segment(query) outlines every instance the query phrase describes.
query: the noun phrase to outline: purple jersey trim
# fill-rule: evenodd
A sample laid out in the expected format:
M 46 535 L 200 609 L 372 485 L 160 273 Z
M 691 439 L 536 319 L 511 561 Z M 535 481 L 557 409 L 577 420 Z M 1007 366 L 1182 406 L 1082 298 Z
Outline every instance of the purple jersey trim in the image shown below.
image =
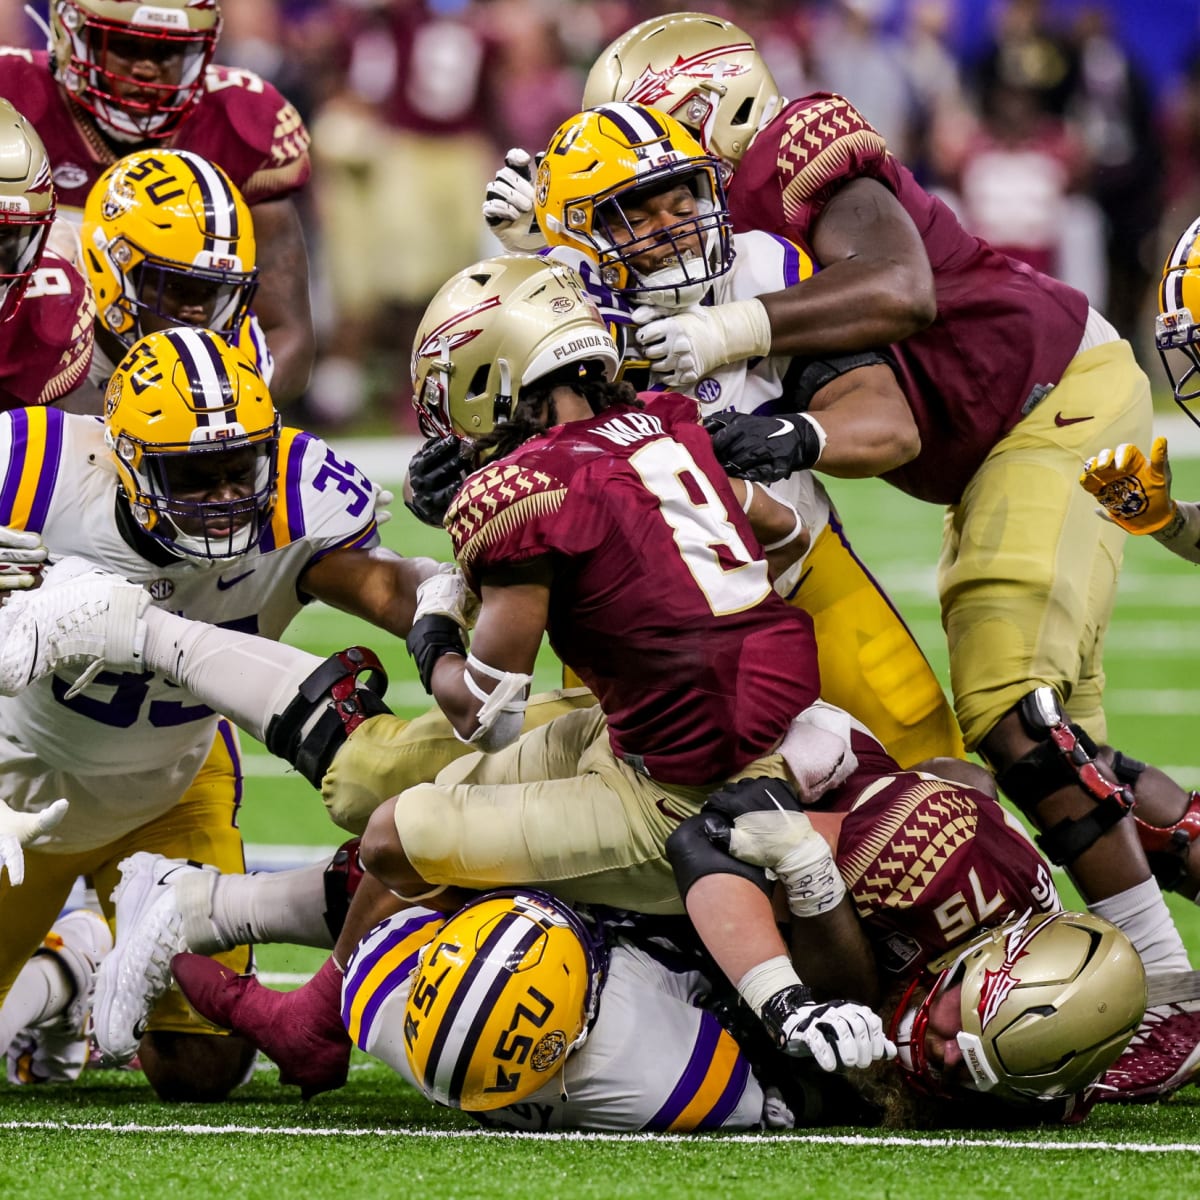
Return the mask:
M 703 1011 L 699 1031 L 687 1066 L 666 1101 L 643 1128 L 650 1130 L 669 1129 L 693 1100 L 708 1075 L 717 1046 L 724 1031 L 716 1018 Z M 707 1129 L 720 1127 L 735 1108 L 744 1091 L 749 1072 L 749 1063 L 740 1053 L 729 1080 L 720 1097 L 696 1128 Z

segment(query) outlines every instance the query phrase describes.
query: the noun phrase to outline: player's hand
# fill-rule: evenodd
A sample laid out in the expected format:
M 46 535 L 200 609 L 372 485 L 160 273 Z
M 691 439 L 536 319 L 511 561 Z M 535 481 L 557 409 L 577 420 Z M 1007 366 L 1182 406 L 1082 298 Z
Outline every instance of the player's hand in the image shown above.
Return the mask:
M 880 1059 L 890 1060 L 896 1056 L 896 1047 L 885 1035 L 880 1017 L 868 1007 L 847 1001 L 815 1003 L 810 990 L 800 985 L 793 985 L 776 993 L 764 1005 L 761 1017 L 768 1032 L 785 1053 L 799 1057 L 811 1056 L 822 1070 L 829 1072 L 849 1068 L 863 1068 Z
M 393 519 L 391 508 L 396 498 L 393 492 L 377 484 L 373 484 L 374 492 L 374 516 L 377 525 L 382 525 Z
M 1152 534 L 1164 528 L 1176 515 L 1176 506 L 1170 495 L 1171 477 L 1166 438 L 1160 436 L 1154 440 L 1148 461 L 1136 445 L 1124 443 L 1114 449 L 1106 448 L 1086 461 L 1080 479 L 1082 486 L 1097 498 L 1105 515 L 1128 532 L 1135 534 Z
M 468 473 L 468 463 L 462 456 L 463 443 L 456 436 L 450 435 L 441 438 L 431 437 L 418 449 L 409 462 L 404 504 L 422 523 L 441 528 L 447 511 Z
M 482 210 L 485 220 L 505 249 L 511 253 L 535 253 L 547 244 L 536 222 L 534 207 L 533 162 L 528 152 L 520 148 L 512 148 L 505 155 L 505 164 L 487 186 Z
M 812 828 L 809 818 L 801 810 L 793 791 L 785 781 L 766 777 L 737 780 L 710 795 L 701 811 L 705 814 L 718 814 L 723 820 L 704 823 L 705 834 L 713 842 L 741 861 L 773 870 L 794 847 L 797 841 L 807 838 Z
M 765 308 L 759 300 L 751 299 L 707 307 L 696 306 L 678 312 L 644 304 L 635 308 L 630 316 L 638 327 L 636 337 L 650 363 L 651 371 L 659 381 L 670 387 L 687 388 L 721 366 L 747 358 L 768 356 L 771 349 L 771 331 Z
M 417 603 L 413 620 L 414 624 L 424 616 L 437 615 L 449 617 L 465 632 L 472 628 L 478 615 L 480 605 L 479 598 L 469 588 L 461 570 L 451 564 L 441 564 L 438 572 L 422 581 L 416 591 Z
M 15 812 L 4 801 L 0 799 L 0 875 L 7 869 L 11 887 L 22 885 L 24 878 L 24 861 L 23 848 L 34 843 L 59 824 L 67 812 L 70 803 L 65 799 L 59 799 L 40 812 L 32 813 Z
M 727 474 L 755 482 L 770 483 L 785 479 L 795 471 L 812 468 L 819 460 L 823 447 L 823 440 L 818 426 L 803 414 L 785 414 L 762 416 L 726 410 L 707 417 L 703 424 L 710 437 L 718 461 Z
M 0 593 L 31 588 L 39 584 L 41 571 L 47 560 L 47 550 L 38 532 L 0 526 Z

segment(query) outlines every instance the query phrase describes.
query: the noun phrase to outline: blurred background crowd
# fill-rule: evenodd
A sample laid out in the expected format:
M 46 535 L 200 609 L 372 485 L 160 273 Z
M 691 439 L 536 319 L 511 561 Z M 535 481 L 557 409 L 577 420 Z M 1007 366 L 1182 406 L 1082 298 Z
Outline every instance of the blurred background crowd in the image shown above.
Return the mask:
M 1168 247 L 1200 210 L 1200 2 L 1196 0 L 741 0 L 733 5 L 711 2 L 695 6 L 731 18 L 752 33 L 787 98 L 822 89 L 843 92 L 886 137 L 892 150 L 959 212 L 967 226 L 1001 249 L 1083 289 L 1134 344 L 1145 367 L 1151 367 L 1153 294 Z M 427 299 L 451 273 L 497 248 L 479 214 L 484 188 L 510 145 L 540 150 L 559 123 L 577 111 L 586 72 L 606 43 L 638 20 L 686 6 L 645 0 L 221 0 L 225 23 L 216 58 L 265 76 L 298 106 L 311 131 L 314 176 L 303 198 L 321 354 L 303 412 L 288 415 L 320 429 L 358 432 L 412 429 L 406 362 L 415 325 Z M 0 5 L 0 42 L 42 48 L 45 37 L 16 0 Z

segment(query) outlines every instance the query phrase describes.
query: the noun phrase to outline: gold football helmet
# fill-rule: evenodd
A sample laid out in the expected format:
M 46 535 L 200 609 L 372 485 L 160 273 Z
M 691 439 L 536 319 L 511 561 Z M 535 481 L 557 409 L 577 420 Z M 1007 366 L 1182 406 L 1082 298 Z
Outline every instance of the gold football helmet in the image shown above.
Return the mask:
M 755 134 L 774 116 L 783 103 L 776 84 L 749 34 L 731 22 L 708 14 L 683 11 L 644 21 L 617 38 L 604 50 L 590 72 L 585 85 L 583 103 L 587 108 L 613 101 L 639 103 L 667 112 L 694 134 L 704 150 L 736 168 Z
M 53 74 L 75 101 L 90 113 L 105 132 L 120 141 L 133 142 L 169 137 L 200 97 L 206 69 L 213 57 L 221 23 L 217 0 L 150 0 L 143 4 L 132 4 L 127 0 L 50 0 L 50 49 Z M 131 73 L 135 63 L 155 63 L 158 77 Z
M 1155 341 L 1176 401 L 1192 420 L 1200 425 L 1200 416 L 1192 410 L 1191 403 L 1200 398 L 1200 317 L 1200 217 L 1196 217 L 1177 241 L 1166 261 L 1158 291 L 1159 311 L 1155 324 Z M 1183 354 L 1186 364 L 1178 377 L 1172 364 L 1172 353 Z
M 38 267 L 57 211 L 49 161 L 42 142 L 34 127 L 9 101 L 0 99 L 0 322 L 15 312 L 34 272 Z
M 488 1111 L 521 1102 L 559 1074 L 569 1054 L 585 1040 L 596 1011 L 605 962 L 600 941 L 571 909 L 550 895 L 530 890 L 486 894 L 458 911 L 441 928 L 424 951 L 408 999 L 404 1022 L 406 1058 L 421 1089 L 435 1102 L 473 1112 Z
M 1147 995 L 1145 973 L 1140 959 L 1125 934 L 1106 921 L 1091 914 L 1062 912 L 1024 916 L 983 934 L 928 966 L 934 981 L 918 980 L 898 1009 L 891 1032 L 899 1051 L 899 1064 L 916 1088 L 934 1094 L 953 1094 L 945 1078 L 929 1058 L 926 1038 L 931 1009 L 954 988 L 961 988 L 959 1007 L 962 1024 L 956 1038 L 967 1076 L 962 1082 L 966 1088 L 1014 1104 L 1045 1102 L 1081 1092 L 1097 1080 L 1121 1054 L 1144 1016 Z M 924 1000 L 912 1001 L 927 986 Z
M 107 386 L 105 405 L 105 439 L 116 466 L 120 488 L 140 528 L 178 554 L 213 560 L 237 557 L 257 545 L 266 529 L 275 505 L 280 421 L 257 366 L 209 329 L 173 328 L 142 337 L 118 365 Z
M 537 172 L 534 212 L 549 245 L 576 248 L 597 264 L 602 284 L 647 303 L 683 308 L 699 302 L 714 281 L 733 264 L 731 227 L 718 164 L 676 120 L 639 104 L 611 103 L 580 113 L 558 127 Z M 641 206 L 666 192 L 656 214 Z M 661 253 L 661 266 L 652 262 Z
M 82 237 L 85 264 L 102 324 L 128 348 L 142 335 L 168 325 L 203 326 L 235 341 L 257 288 L 256 249 L 251 211 L 222 168 L 189 151 L 137 151 L 108 168 L 92 188 L 85 203 Z
M 616 345 L 578 275 L 568 267 L 539 256 L 497 256 L 472 265 L 448 280 L 430 302 L 415 336 L 411 362 L 414 402 L 424 435 L 476 439 L 511 419 L 521 388 L 567 366 L 597 363 L 610 380 L 620 364 Z

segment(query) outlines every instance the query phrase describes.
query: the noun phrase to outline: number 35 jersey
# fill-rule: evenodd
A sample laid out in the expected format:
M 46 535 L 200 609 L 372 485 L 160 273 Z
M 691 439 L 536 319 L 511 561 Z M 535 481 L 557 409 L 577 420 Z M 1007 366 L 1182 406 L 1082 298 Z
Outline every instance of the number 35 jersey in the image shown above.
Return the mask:
M 119 514 L 127 511 L 98 418 L 66 414 L 56 409 L 17 409 L 0 416 L 0 526 L 40 531 L 53 559 L 75 554 L 145 586 L 155 605 L 191 618 L 277 639 L 306 600 L 297 582 L 307 567 L 336 548 L 372 546 L 377 542 L 372 485 L 356 468 L 309 434 L 285 428 L 280 440 L 278 494 L 273 518 L 258 547 L 237 558 L 218 561 L 178 559 L 153 547 L 139 554 L 123 536 Z M 15 809 L 35 812 L 62 795 L 71 801 L 70 812 L 43 852 L 73 852 L 103 845 L 168 810 L 188 786 L 213 742 L 216 716 L 187 692 L 159 674 L 103 673 L 77 697 L 65 697 L 76 672 L 64 671 L 40 680 L 15 698 L 0 700 L 0 792 Z

